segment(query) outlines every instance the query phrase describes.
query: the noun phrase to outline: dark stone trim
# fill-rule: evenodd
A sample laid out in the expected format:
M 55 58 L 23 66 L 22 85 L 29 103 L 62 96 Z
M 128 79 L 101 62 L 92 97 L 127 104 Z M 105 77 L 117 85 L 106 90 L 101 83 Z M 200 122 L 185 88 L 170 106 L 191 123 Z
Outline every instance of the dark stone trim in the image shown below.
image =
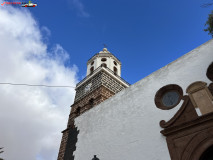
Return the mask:
M 160 126 L 165 129 L 160 132 L 166 137 L 166 139 L 171 159 L 172 160 L 201 160 L 202 155 L 208 148 L 213 146 L 213 112 L 208 112 L 202 116 L 198 116 L 195 109 L 196 105 L 193 101 L 190 94 L 198 89 L 202 88 L 209 89 L 210 93 L 208 94 L 213 94 L 213 83 L 212 83 L 206 88 L 207 83 L 198 81 L 193 83 L 187 88 L 186 92 L 189 93 L 189 96 L 185 96 L 182 98 L 184 102 L 180 108 L 174 116 L 167 122 L 163 120 L 160 122 Z M 156 105 L 162 109 L 160 99 L 165 91 L 166 86 L 161 88 L 156 95 L 155 100 Z M 209 66 L 207 70 L 206 76 L 212 81 L 213 81 L 213 61 Z
M 67 128 L 60 133 L 63 133 L 69 130 L 69 128 Z
M 213 61 L 209 66 L 207 70 L 206 75 L 207 76 L 209 80 L 213 81 Z
M 205 152 L 205 150 L 209 147 L 213 145 L 213 112 L 208 113 L 203 115 L 199 117 L 196 112 L 195 107 L 192 103 L 188 95 L 183 97 L 184 102 L 181 107 L 174 116 L 174 117 L 169 120 L 168 122 L 162 121 L 160 122 L 160 126 L 166 128 L 160 132 L 162 134 L 167 137 L 166 138 L 167 143 L 171 159 L 172 160 L 200 160 L 201 155 Z
M 162 130 L 161 133 L 165 136 L 167 136 L 183 130 L 190 129 L 190 128 L 195 126 L 200 125 L 203 123 L 210 121 L 213 121 L 213 111 L 212 113 L 206 114 L 193 120 L 180 125 L 171 127 L 167 129 Z
M 209 90 L 212 95 L 213 95 L 213 83 L 211 83 L 208 87 Z
M 76 149 L 77 138 L 79 133 L 79 132 L 75 126 L 74 128 L 70 128 L 67 142 L 66 147 L 64 158 L 64 160 L 74 160 L 74 156 L 73 153 Z
M 174 124 L 174 123 L 180 116 L 185 109 L 189 101 L 189 97 L 188 96 L 184 96 L 183 98 L 184 102 L 183 104 L 176 114 L 167 122 L 165 120 L 161 120 L 160 122 L 160 126 L 163 128 L 166 128 Z

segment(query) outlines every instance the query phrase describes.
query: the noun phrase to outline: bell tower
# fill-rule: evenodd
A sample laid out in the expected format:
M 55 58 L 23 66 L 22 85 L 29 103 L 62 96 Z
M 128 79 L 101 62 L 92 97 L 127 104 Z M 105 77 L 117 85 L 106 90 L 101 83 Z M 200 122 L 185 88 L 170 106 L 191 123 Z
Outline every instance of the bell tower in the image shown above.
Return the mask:
M 87 65 L 87 77 L 90 74 L 96 69 L 101 66 L 106 67 L 104 68 L 108 68 L 112 71 L 119 76 L 121 76 L 121 62 L 106 49 L 108 48 L 103 48 L 103 51 L 101 51 L 94 56 L 92 58 L 88 60 Z
M 62 132 L 63 134 L 60 147 L 58 156 L 58 160 L 74 160 L 73 152 L 75 151 L 76 147 L 78 131 L 74 124 L 74 119 L 82 114 L 88 110 L 94 107 L 117 93 L 122 90 L 130 86 L 130 84 L 121 78 L 121 62 L 111 53 L 106 48 L 102 48 L 104 49 L 98 53 L 96 53 L 93 57 L 88 60 L 87 65 L 87 76 L 77 84 L 75 89 L 76 91 L 74 102 L 71 106 L 71 110 L 68 121 L 67 128 Z

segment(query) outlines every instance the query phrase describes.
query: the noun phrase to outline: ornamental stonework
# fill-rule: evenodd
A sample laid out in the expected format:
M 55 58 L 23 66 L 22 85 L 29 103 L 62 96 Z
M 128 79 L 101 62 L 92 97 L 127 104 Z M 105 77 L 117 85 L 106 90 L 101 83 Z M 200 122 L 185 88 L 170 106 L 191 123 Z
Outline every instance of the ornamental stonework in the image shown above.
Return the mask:
M 104 71 L 102 71 L 98 73 L 89 80 L 76 89 L 76 94 L 74 102 L 76 102 L 80 100 L 91 93 L 92 92 L 96 89 L 102 85 L 106 87 L 108 89 L 114 93 L 118 93 L 119 92 L 125 88 L 127 88 L 117 80 L 114 78 L 108 73 Z M 89 91 L 85 91 L 85 87 L 89 84 L 91 84 L 91 87 Z
M 166 122 L 165 120 L 160 121 L 160 127 L 164 128 L 161 132 L 166 138 L 171 160 L 212 160 L 212 154 L 213 138 L 213 97 L 212 93 L 213 83 L 209 83 L 208 87 L 206 82 L 199 81 L 195 81 L 187 87 L 186 91 L 187 95 L 182 95 L 183 92 L 180 92 L 180 97 L 183 102 L 180 108 L 172 118 Z M 168 86 L 178 86 L 176 85 L 168 85 L 161 88 L 157 93 L 155 97 L 156 106 L 161 109 L 162 109 L 161 105 L 163 101 L 163 97 L 166 93 L 164 89 L 168 90 Z M 212 62 L 207 71 L 207 76 L 212 82 L 213 72 L 213 64 Z M 179 87 L 174 87 L 171 89 L 178 91 L 183 90 Z M 170 96 L 168 100 L 173 101 L 175 97 Z M 199 109 L 201 113 L 199 116 L 195 108 Z M 177 104 L 173 107 L 177 106 L 178 102 Z

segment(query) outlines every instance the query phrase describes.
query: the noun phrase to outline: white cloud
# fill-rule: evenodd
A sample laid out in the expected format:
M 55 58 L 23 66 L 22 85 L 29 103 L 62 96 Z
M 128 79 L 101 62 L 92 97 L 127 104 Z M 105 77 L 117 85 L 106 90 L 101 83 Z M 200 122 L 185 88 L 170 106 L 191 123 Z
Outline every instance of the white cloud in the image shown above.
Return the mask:
M 51 31 L 45 26 L 42 26 L 41 29 L 41 31 L 45 32 L 46 35 L 49 36 L 51 35 Z
M 3 146 L 5 151 L 0 157 L 10 160 L 18 159 L 21 160 L 56 160 L 62 135 L 60 132 L 65 129 L 71 105 L 73 101 L 75 92 L 73 88 L 52 88 L 30 87 L 18 86 L 0 85 L 0 147 Z M 74 64 L 72 68 L 65 67 L 64 63 L 71 60 L 66 51 L 58 44 L 55 45 L 49 54 L 47 51 L 47 46 L 44 42 L 42 33 L 37 23 L 30 13 L 24 9 L 19 9 L 8 6 L 6 7 L 0 7 L 0 58 L 0 82 L 24 83 L 37 84 L 60 85 L 67 85 L 75 86 L 77 80 L 76 76 L 77 68 Z M 47 28 L 44 30 L 49 33 Z
M 72 3 L 77 10 L 78 11 L 78 15 L 84 17 L 90 17 L 90 14 L 89 13 L 85 11 L 85 8 L 83 4 L 80 0 L 71 0 L 72 2 Z

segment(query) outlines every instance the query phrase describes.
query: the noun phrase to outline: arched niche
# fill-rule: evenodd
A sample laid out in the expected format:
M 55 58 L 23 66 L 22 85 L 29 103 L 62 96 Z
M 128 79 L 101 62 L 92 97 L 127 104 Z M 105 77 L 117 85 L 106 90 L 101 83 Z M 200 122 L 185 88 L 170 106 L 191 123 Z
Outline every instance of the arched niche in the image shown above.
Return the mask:
M 213 145 L 211 146 L 207 149 L 206 149 L 202 155 L 201 156 L 199 160 L 213 160 Z
M 204 158 L 208 155 L 210 155 L 209 150 L 211 150 L 212 152 L 213 146 L 213 136 L 206 133 L 200 133 L 198 134 L 197 134 L 193 137 L 188 145 L 185 149 L 183 154 L 181 160 L 209 160 L 207 159 L 202 159 Z M 213 152 L 211 153 L 212 154 L 213 154 Z

